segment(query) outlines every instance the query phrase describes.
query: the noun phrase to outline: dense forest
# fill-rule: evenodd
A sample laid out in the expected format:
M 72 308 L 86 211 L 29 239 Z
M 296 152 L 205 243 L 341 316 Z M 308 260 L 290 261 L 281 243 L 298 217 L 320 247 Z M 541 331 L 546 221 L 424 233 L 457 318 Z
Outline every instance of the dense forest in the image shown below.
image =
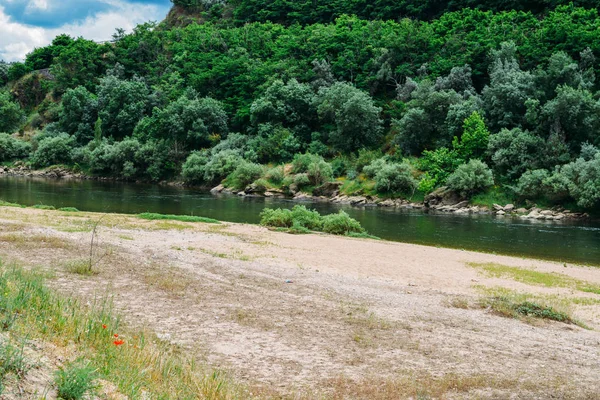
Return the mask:
M 600 86 L 595 76 L 600 72 L 600 17 L 594 0 L 570 2 L 551 0 L 494 2 L 486 0 L 425 1 L 303 0 L 174 0 L 174 6 L 165 22 L 140 24 L 131 34 L 118 29 L 110 42 L 101 44 L 61 34 L 48 46 L 34 50 L 21 62 L 0 65 L 0 142 L 0 163 L 9 164 L 22 161 L 37 169 L 62 164 L 91 175 L 153 181 L 182 179 L 190 184 L 210 186 L 222 182 L 235 188 L 273 189 L 310 192 L 328 181 L 339 180 L 344 193 L 417 199 L 443 185 L 475 201 L 556 204 L 596 211 L 600 206 Z

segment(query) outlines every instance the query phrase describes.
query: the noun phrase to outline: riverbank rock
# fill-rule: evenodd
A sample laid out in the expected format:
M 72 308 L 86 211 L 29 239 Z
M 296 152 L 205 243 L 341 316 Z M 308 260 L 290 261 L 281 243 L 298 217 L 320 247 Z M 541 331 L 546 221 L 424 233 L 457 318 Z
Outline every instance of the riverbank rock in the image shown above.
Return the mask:
M 314 189 L 313 194 L 316 196 L 322 196 L 330 198 L 335 197 L 339 194 L 340 189 L 343 184 L 342 182 L 328 182 Z
M 221 184 L 217 186 L 210 190 L 210 192 L 214 194 L 217 193 L 222 193 L 225 188 L 224 185 Z
M 455 205 L 465 200 L 457 193 L 447 187 L 442 187 L 437 189 L 425 197 L 424 202 L 425 207 L 429 208 L 433 208 L 435 206 L 450 206 Z

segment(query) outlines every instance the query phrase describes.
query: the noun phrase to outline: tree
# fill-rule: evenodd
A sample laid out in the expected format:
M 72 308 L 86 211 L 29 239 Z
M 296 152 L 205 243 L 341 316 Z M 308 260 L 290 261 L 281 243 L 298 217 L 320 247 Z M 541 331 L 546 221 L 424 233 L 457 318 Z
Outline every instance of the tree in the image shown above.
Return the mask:
M 447 182 L 448 187 L 466 197 L 473 195 L 486 189 L 492 186 L 494 183 L 492 172 L 486 164 L 479 160 L 472 160 L 458 167 L 456 171 L 449 176 Z
M 24 119 L 24 114 L 18 104 L 12 100 L 11 96 L 8 92 L 0 91 L 0 132 L 4 132 L 11 133 L 16 129 L 17 129 Z
M 317 101 L 318 114 L 322 122 L 334 124 L 335 128 L 329 132 L 329 142 L 337 149 L 343 151 L 355 151 L 363 147 L 370 147 L 376 144 L 381 137 L 382 132 L 381 108 L 375 106 L 372 98 L 366 93 L 347 83 L 336 83 L 329 87 L 324 87 L 319 90 Z
M 63 131 L 75 136 L 80 144 L 86 144 L 94 138 L 94 125 L 98 117 L 98 101 L 95 95 L 91 94 L 83 85 L 76 88 L 67 90 L 62 99 L 62 107 L 59 118 L 59 125 Z
M 543 156 L 545 149 L 545 141 L 540 137 L 518 128 L 511 129 L 513 130 L 504 129 L 498 133 L 490 136 L 489 141 L 488 150 L 495 169 L 501 174 L 511 179 L 515 179 L 522 175 L 525 171 L 538 169 L 543 164 Z
M 458 137 L 454 137 L 453 146 L 459 157 L 466 161 L 472 159 L 482 159 L 487 150 L 490 134 L 482 117 L 477 112 L 473 112 L 473 114 L 464 121 L 464 131 L 460 139 Z
M 138 78 L 134 78 L 131 80 L 125 80 L 111 74 L 101 79 L 98 94 L 98 115 L 103 121 L 102 125 L 104 135 L 119 140 L 132 134 L 137 124 L 144 116 L 148 112 L 150 92 L 144 81 Z

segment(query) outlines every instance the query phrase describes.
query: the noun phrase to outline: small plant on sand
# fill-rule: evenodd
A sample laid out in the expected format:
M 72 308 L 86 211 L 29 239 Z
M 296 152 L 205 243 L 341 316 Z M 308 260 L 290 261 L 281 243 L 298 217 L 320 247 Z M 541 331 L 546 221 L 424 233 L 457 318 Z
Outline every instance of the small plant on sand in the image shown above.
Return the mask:
M 60 208 L 57 210 L 64 212 L 78 212 L 80 211 L 76 208 L 72 207 L 62 207 L 64 208 Z
M 55 210 L 57 209 L 53 206 L 45 205 L 41 204 L 37 204 L 39 205 L 35 205 L 31 207 L 35 209 L 46 210 Z
M 202 217 L 195 216 L 177 215 L 164 214 L 152 213 L 144 213 L 136 215 L 138 218 L 152 221 L 159 220 L 171 220 L 185 222 L 196 222 L 205 223 L 220 224 L 220 221 L 214 219 Z
M 83 399 L 85 395 L 89 396 L 92 395 L 97 386 L 94 382 L 97 376 L 96 370 L 88 363 L 77 362 L 77 363 L 70 364 L 58 370 L 55 377 L 55 384 L 57 388 L 58 397 L 64 400 L 78 400 Z

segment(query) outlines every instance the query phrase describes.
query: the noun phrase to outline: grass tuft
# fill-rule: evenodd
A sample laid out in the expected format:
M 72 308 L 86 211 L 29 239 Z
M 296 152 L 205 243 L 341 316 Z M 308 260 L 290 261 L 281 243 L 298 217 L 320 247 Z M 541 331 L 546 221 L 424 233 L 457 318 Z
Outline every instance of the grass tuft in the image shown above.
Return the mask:
M 150 220 L 171 220 L 185 222 L 198 222 L 205 223 L 220 224 L 220 221 L 214 219 L 203 217 L 194 216 L 176 215 L 165 214 L 151 213 L 143 213 L 136 216 L 141 219 Z
M 26 206 L 15 203 L 8 202 L 0 200 L 0 206 L 3 207 L 11 207 L 22 208 L 26 208 Z
M 63 208 L 59 208 L 58 211 L 67 212 L 78 212 L 80 211 L 76 208 L 72 207 L 61 207 Z
M 479 270 L 484 272 L 487 276 L 497 278 L 508 278 L 523 283 L 537 286 L 552 287 L 569 288 L 588 293 L 600 294 L 600 285 L 577 279 L 563 274 L 555 273 L 547 273 L 516 267 L 507 266 L 493 263 L 469 263 L 468 265 Z
M 93 382 L 96 380 L 97 374 L 96 370 L 88 363 L 79 362 L 70 364 L 58 370 L 55 379 L 55 384 L 57 388 L 58 397 L 64 400 L 79 400 L 84 398 L 87 396 L 92 396 L 98 387 L 99 386 Z
M 39 204 L 31 207 L 31 208 L 43 210 L 55 210 L 57 209 L 53 206 L 46 205 L 40 204 Z

